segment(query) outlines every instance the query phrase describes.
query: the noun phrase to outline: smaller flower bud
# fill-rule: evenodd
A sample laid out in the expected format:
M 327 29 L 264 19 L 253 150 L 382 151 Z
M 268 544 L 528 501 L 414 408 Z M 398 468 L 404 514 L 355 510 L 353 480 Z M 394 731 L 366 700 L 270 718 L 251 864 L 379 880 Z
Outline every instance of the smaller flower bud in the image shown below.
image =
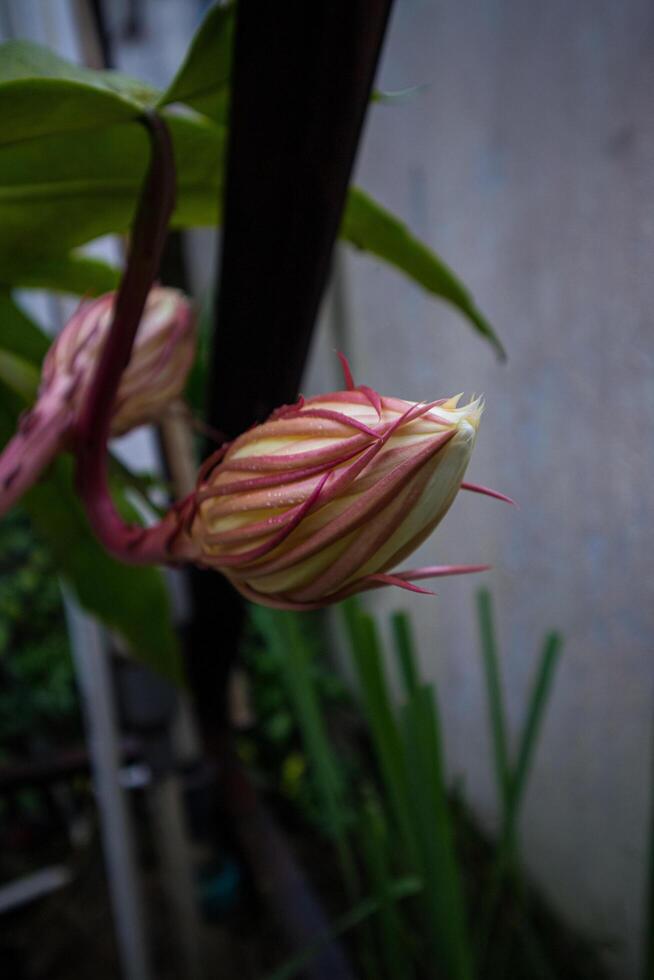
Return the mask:
M 0 516 L 32 485 L 58 452 L 73 447 L 76 424 L 93 380 L 94 372 L 110 329 L 116 293 L 110 293 L 82 305 L 65 325 L 46 355 L 36 404 L 21 420 L 16 434 L 0 455 Z M 155 286 L 149 294 L 129 362 L 122 376 L 112 415 L 111 435 L 118 436 L 140 425 L 158 421 L 171 401 L 182 393 L 194 356 L 195 346 L 195 319 L 190 301 L 177 290 Z
M 459 397 L 424 404 L 384 397 L 364 386 L 352 389 L 319 396 L 275 412 L 268 421 L 247 431 L 233 442 L 212 469 L 211 460 L 199 483 L 189 535 L 196 548 L 196 562 L 223 572 L 243 595 L 259 603 L 283 608 L 310 609 L 326 605 L 363 590 L 391 583 L 420 592 L 409 580 L 481 569 L 486 566 L 436 566 L 404 572 L 392 572 L 396 565 L 419 546 L 443 518 L 457 494 L 473 448 L 482 411 L 480 399 L 459 407 Z
M 158 421 L 170 402 L 182 393 L 194 356 L 195 348 L 195 322 L 191 303 L 181 292 L 171 288 L 154 287 L 149 294 L 136 337 L 130 360 L 122 376 L 112 415 L 111 434 L 115 437 L 141 425 Z M 116 293 L 109 293 L 81 306 L 58 335 L 44 361 L 40 393 L 44 393 L 53 385 L 66 384 L 70 389 L 70 405 L 76 416 L 82 407 L 111 324 Z

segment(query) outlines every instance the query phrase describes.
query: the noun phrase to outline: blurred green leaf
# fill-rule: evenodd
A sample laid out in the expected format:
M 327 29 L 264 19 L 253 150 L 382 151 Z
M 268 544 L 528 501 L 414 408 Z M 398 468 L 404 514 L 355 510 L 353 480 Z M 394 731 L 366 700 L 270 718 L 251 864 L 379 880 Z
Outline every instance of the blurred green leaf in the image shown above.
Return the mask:
M 40 373 L 34 365 L 10 352 L 0 349 L 0 380 L 11 390 L 21 396 L 26 402 L 30 402 L 35 398 L 38 388 Z
M 376 896 L 379 902 L 379 922 L 378 937 L 383 959 L 384 975 L 394 980 L 399 977 L 409 980 L 415 976 L 411 945 L 407 940 L 408 934 L 392 890 L 392 860 L 395 850 L 383 810 L 378 801 L 369 798 L 363 803 L 359 850 L 363 858 L 370 883 L 374 886 Z
M 15 269 L 12 273 L 9 257 L 3 272 L 8 282 L 15 288 L 31 288 L 44 289 L 81 295 L 96 296 L 113 290 L 117 287 L 120 277 L 120 269 L 101 260 L 73 253 L 69 255 L 55 255 L 34 259 L 27 264 L 22 261 L 17 262 Z
M 6 350 L 23 359 L 36 365 L 40 364 L 50 345 L 50 341 L 46 334 L 28 317 L 23 313 L 13 300 L 9 292 L 5 290 L 0 290 L 0 349 Z
M 266 637 L 276 655 L 307 753 L 311 760 L 316 784 L 327 819 L 330 834 L 334 839 L 349 897 L 353 899 L 358 893 L 356 867 L 345 824 L 346 814 L 343 772 L 330 744 L 319 700 L 310 670 L 310 648 L 302 631 L 297 614 L 252 606 L 253 621 Z
M 447 977 L 469 980 L 472 976 L 472 966 L 459 859 L 455 848 L 451 817 L 448 805 L 440 726 L 433 689 L 429 684 L 421 684 L 411 695 L 401 712 L 405 751 L 405 763 L 409 784 L 412 816 L 421 856 L 420 862 L 425 888 L 425 906 L 428 913 L 427 929 L 431 923 L 430 945 L 437 956 Z
M 228 102 L 235 15 L 235 4 L 211 6 L 194 38 L 184 61 L 172 82 L 159 101 L 160 106 L 176 102 L 182 102 L 218 122 L 225 122 Z
M 10 285 L 42 287 L 81 293 L 100 293 L 114 287 L 117 273 L 99 262 L 66 254 L 101 234 L 127 231 L 147 161 L 146 133 L 130 123 L 147 107 L 181 101 L 204 115 L 191 118 L 170 117 L 178 175 L 178 201 L 172 224 L 178 228 L 219 223 L 225 140 L 225 127 L 211 124 L 226 122 L 235 5 L 214 5 L 205 17 L 175 78 L 162 96 L 138 81 L 114 72 L 99 72 L 77 66 L 30 42 L 12 41 L 0 46 L 0 112 L 4 121 L 0 139 L 0 282 Z M 350 190 L 340 233 L 347 241 L 395 266 L 430 292 L 454 304 L 503 357 L 502 344 L 462 284 L 436 254 L 411 234 L 405 225 L 359 189 Z
M 350 188 L 341 229 L 341 236 L 355 246 L 377 256 L 397 268 L 422 286 L 429 292 L 446 300 L 458 308 L 481 335 L 491 342 L 500 356 L 505 357 L 504 348 L 491 326 L 478 309 L 466 288 L 442 260 L 429 248 L 412 234 L 408 227 L 359 188 Z
M 88 129 L 95 129 L 133 118 L 155 102 L 158 94 L 144 83 L 112 71 L 95 71 L 72 64 L 45 48 L 31 42 L 19 40 L 0 44 L 0 113 L 3 123 L 0 133 L 0 144 L 9 144 L 42 136 Z M 75 145 L 69 142 L 69 154 L 74 157 Z
M 417 691 L 419 684 L 418 658 L 415 648 L 410 619 L 406 612 L 398 611 L 391 616 L 391 623 L 398 666 L 406 698 L 411 698 Z
M 496 790 L 500 807 L 505 821 L 511 805 L 511 769 L 508 746 L 508 726 L 504 702 L 498 649 L 491 596 L 487 589 L 480 589 L 477 593 L 477 610 L 481 643 L 481 650 L 483 666 L 495 771 Z

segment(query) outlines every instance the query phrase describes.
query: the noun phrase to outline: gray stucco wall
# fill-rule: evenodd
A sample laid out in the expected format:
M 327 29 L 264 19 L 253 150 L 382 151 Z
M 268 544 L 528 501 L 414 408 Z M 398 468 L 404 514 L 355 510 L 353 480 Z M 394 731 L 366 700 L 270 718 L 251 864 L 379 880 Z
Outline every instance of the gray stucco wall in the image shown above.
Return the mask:
M 380 76 L 380 87 L 391 90 L 426 83 L 429 87 L 404 104 L 372 109 L 358 165 L 358 182 L 403 217 L 461 274 L 500 333 L 510 354 L 502 366 L 458 315 L 376 261 L 347 252 L 342 279 L 346 295 L 346 345 L 359 378 L 386 393 L 424 400 L 463 391 L 485 393 L 488 404 L 469 476 L 514 495 L 521 509 L 462 494 L 444 524 L 418 554 L 419 561 L 491 561 L 495 568 L 486 578 L 497 603 L 511 723 L 517 729 L 539 642 L 550 626 L 564 631 L 566 644 L 524 812 L 522 835 L 528 867 L 571 922 L 616 947 L 608 955 L 618 975 L 635 978 L 641 937 L 654 701 L 654 550 L 651 533 L 654 404 L 652 323 L 654 298 L 654 8 L 644 0 L 622 2 L 397 0 Z M 473 605 L 475 581 L 456 579 L 439 583 L 436 600 L 389 592 L 372 600 L 379 608 L 409 607 L 417 625 L 425 671 L 439 679 L 451 773 L 463 775 L 468 796 L 490 826 L 496 813 Z M 325 323 L 306 383 L 307 394 L 333 382 L 333 333 Z

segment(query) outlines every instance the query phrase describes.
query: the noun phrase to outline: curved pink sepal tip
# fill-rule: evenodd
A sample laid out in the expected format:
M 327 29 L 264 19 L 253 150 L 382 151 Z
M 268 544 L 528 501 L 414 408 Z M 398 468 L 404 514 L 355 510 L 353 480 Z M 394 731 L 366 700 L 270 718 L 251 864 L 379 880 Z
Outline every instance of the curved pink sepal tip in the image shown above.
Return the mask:
M 462 482 L 460 486 L 461 489 L 473 492 L 506 502 L 514 506 L 518 506 L 515 500 L 507 495 L 484 486 L 466 482 Z
M 337 351 L 337 355 L 341 364 L 344 376 L 344 382 L 347 390 L 355 390 L 355 385 L 348 359 L 341 351 Z

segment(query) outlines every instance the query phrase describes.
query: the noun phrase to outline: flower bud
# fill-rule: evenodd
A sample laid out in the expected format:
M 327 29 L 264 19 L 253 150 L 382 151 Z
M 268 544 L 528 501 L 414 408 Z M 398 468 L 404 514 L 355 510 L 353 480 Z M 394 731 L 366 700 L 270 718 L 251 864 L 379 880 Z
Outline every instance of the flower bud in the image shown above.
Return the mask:
M 73 447 L 76 426 L 111 324 L 115 293 L 110 293 L 81 306 L 58 335 L 45 358 L 37 402 L 20 420 L 16 434 L 0 454 L 0 516 L 36 481 L 58 451 Z M 193 360 L 195 345 L 194 317 L 190 301 L 175 289 L 156 287 L 150 291 L 129 362 L 122 376 L 112 415 L 111 435 L 120 435 L 135 427 L 158 420 L 169 403 L 181 393 Z
M 190 302 L 181 292 L 170 288 L 154 287 L 149 293 L 130 359 L 122 376 L 113 411 L 111 432 L 114 437 L 140 425 L 157 421 L 170 402 L 182 393 L 194 356 L 195 346 L 194 316 Z M 116 293 L 109 293 L 80 307 L 63 329 L 48 352 L 43 366 L 41 394 L 65 378 L 71 381 L 70 405 L 77 416 L 83 404 L 111 324 Z
M 364 386 L 347 390 L 312 398 L 274 412 L 268 421 L 247 431 L 232 443 L 218 462 L 209 461 L 199 481 L 190 533 L 199 563 L 223 572 L 240 592 L 254 601 L 283 608 L 315 609 L 363 590 L 391 583 L 422 592 L 408 580 L 482 569 L 478 566 L 434 567 L 390 574 L 393 567 L 418 547 L 443 518 L 457 494 L 473 448 L 482 410 L 480 399 L 459 408 L 459 397 L 425 404 L 384 397 Z

